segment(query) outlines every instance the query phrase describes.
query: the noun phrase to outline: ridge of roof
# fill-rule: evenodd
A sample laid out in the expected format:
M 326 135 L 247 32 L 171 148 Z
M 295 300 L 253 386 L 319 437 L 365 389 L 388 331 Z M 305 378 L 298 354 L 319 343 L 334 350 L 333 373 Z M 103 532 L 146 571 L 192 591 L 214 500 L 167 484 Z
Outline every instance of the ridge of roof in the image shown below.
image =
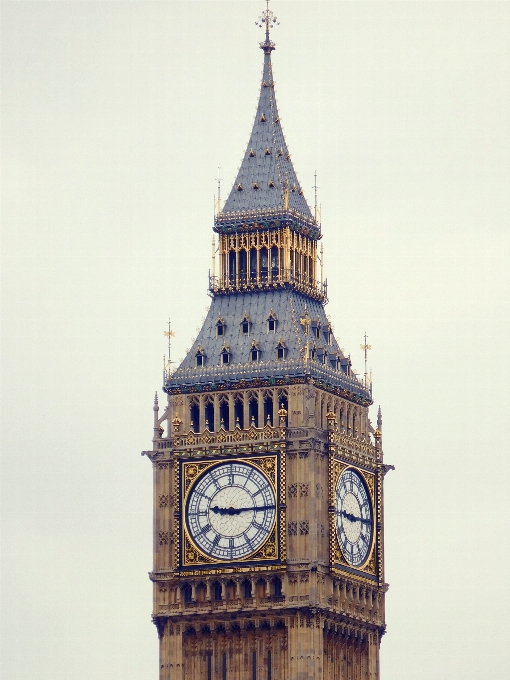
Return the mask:
M 275 93 L 271 59 L 271 52 L 275 46 L 267 40 L 260 45 L 264 52 L 264 62 L 260 92 L 255 119 L 244 157 L 229 195 L 217 218 L 225 218 L 230 213 L 238 213 L 244 211 L 264 211 L 277 208 L 296 211 L 305 217 L 313 220 L 312 214 L 304 196 L 302 188 L 298 180 L 284 136 L 279 117 Z

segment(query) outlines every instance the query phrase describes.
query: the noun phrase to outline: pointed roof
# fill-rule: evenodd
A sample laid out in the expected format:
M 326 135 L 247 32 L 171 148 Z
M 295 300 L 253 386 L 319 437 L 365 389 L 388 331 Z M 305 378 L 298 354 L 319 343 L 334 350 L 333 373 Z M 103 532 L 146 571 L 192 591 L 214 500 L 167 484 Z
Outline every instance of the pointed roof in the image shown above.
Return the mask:
M 261 87 L 255 120 L 246 150 L 234 184 L 224 205 L 221 215 L 243 211 L 253 211 L 271 209 L 290 209 L 299 212 L 308 219 L 313 218 L 296 175 L 283 133 L 277 107 L 271 61 L 271 52 L 274 47 L 267 36 L 261 47 L 264 51 L 264 63 Z

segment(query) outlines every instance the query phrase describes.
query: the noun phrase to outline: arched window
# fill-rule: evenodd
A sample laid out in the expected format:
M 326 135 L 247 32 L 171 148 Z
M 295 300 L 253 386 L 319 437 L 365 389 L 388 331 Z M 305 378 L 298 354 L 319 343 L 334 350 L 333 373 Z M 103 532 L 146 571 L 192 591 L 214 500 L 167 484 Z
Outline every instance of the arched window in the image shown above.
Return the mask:
M 249 401 L 249 415 L 250 425 L 253 425 L 258 428 L 259 427 L 258 420 L 258 399 L 254 396 L 252 396 Z
M 273 581 L 273 595 L 276 597 L 281 597 L 282 595 L 282 582 L 280 578 L 279 577 L 275 577 Z
M 216 581 L 213 585 L 213 596 L 214 600 L 218 601 L 222 600 L 222 588 L 221 583 L 217 582 Z
M 250 319 L 247 313 L 248 312 L 245 312 L 242 320 L 240 326 L 242 336 L 243 335 L 248 335 L 250 334 L 251 324 Z
M 234 407 L 235 421 L 235 425 L 242 429 L 244 428 L 244 405 L 243 401 L 241 397 L 236 397 Z
M 223 397 L 220 403 L 220 426 L 227 430 L 229 429 L 229 403 L 227 398 Z
M 277 278 L 279 271 L 279 250 L 277 246 L 273 246 L 271 249 L 271 274 L 273 278 Z
M 229 279 L 231 284 L 235 284 L 236 278 L 236 252 L 230 249 L 229 254 Z
M 251 581 L 247 580 L 244 580 L 242 585 L 244 598 L 248 599 L 252 597 L 252 585 Z
M 205 408 L 205 428 L 212 432 L 214 431 L 214 402 L 211 400 L 206 403 Z
M 268 332 L 276 332 L 277 323 L 277 319 L 275 314 L 272 309 L 267 320 L 268 326 Z
M 264 397 L 264 424 L 273 425 L 273 399 L 271 394 L 267 393 Z
M 268 252 L 267 248 L 263 247 L 260 251 L 260 276 L 263 281 L 267 281 L 268 275 Z
M 227 345 L 223 345 L 223 346 L 220 353 L 220 364 L 223 365 L 229 364 L 231 356 L 230 349 Z
M 224 319 L 220 316 L 217 321 L 216 324 L 217 337 L 221 337 L 225 335 L 226 325 Z
M 257 277 L 257 252 L 255 248 L 251 248 L 250 251 L 250 278 L 252 281 L 256 281 Z
M 199 432 L 199 404 L 195 401 L 190 402 L 190 429 L 195 432 Z
M 255 362 L 259 361 L 260 356 L 260 352 L 258 344 L 254 341 L 252 344 L 250 351 L 250 361 Z
M 246 250 L 243 249 L 239 251 L 239 279 L 240 283 L 246 283 L 247 275 L 247 255 Z
M 183 587 L 183 594 L 184 602 L 187 603 L 191 603 L 192 601 L 192 589 L 191 585 L 187 584 L 186 583 Z
M 285 343 L 282 339 L 280 339 L 276 347 L 276 359 L 281 360 L 285 359 L 287 350 Z
M 205 359 L 206 357 L 204 349 L 199 345 L 197 350 L 195 354 L 196 360 L 196 367 L 203 367 L 205 364 Z

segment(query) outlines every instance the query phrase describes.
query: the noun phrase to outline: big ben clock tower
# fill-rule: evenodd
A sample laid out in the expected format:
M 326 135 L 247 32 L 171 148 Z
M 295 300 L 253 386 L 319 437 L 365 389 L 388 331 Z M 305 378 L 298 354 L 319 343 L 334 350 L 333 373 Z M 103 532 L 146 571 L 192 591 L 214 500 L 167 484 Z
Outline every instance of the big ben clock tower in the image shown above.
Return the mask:
M 214 224 L 219 253 L 219 268 L 209 279 L 210 309 L 192 348 L 177 370 L 165 373 L 166 408 L 162 414 L 155 399 L 153 448 L 145 453 L 152 462 L 154 474 L 154 567 L 150 575 L 154 588 L 153 616 L 160 642 L 159 680 L 375 680 L 379 678 L 379 644 L 385 629 L 384 602 L 383 483 L 382 420 L 379 412 L 375 429 L 370 422 L 371 386 L 354 375 L 349 358 L 342 353 L 324 310 L 328 287 L 317 273 L 317 245 L 322 236 L 319 221 L 308 207 L 284 138 L 276 102 L 271 56 L 275 46 L 269 35 L 276 18 L 267 8 L 260 20 L 265 29 L 263 73 L 255 121 L 236 180 Z

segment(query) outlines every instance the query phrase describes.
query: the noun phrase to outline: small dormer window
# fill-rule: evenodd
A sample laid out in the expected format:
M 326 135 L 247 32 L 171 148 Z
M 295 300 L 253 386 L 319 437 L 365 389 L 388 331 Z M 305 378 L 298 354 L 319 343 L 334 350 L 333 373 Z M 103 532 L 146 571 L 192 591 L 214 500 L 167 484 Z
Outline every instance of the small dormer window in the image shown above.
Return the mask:
M 285 359 L 287 349 L 283 340 L 280 340 L 277 345 L 276 348 L 276 355 L 278 360 L 282 360 Z
M 259 186 L 257 182 L 254 182 L 253 185 L 253 189 L 258 190 L 259 188 Z
M 220 364 L 223 365 L 229 364 L 231 356 L 230 349 L 228 346 L 224 345 L 223 346 L 220 353 Z
M 239 183 L 237 186 L 237 191 L 243 191 L 243 186 Z
M 274 181 L 272 180 L 270 180 L 268 184 L 268 185 L 270 188 L 274 188 L 275 186 Z
M 281 123 L 280 122 L 280 121 L 279 117 L 277 117 L 274 122 L 277 124 Z
M 281 147 L 278 151 L 278 156 L 282 156 L 283 154 L 283 150 Z
M 321 328 L 320 323 L 318 320 L 312 320 L 311 327 L 311 332 L 313 337 L 317 339 L 320 339 L 320 332 Z
M 255 362 L 259 361 L 260 356 L 260 352 L 258 344 L 259 343 L 253 342 L 250 351 L 250 361 Z
M 271 155 L 271 150 L 268 148 L 266 148 L 265 153 L 265 155 Z
M 294 185 L 292 185 L 291 190 L 291 192 L 295 192 L 296 190 L 296 186 Z
M 276 316 L 272 310 L 267 320 L 268 326 L 268 332 L 276 332 L 277 322 Z
M 245 313 L 241 322 L 240 326 L 241 334 L 244 335 L 249 335 L 250 333 L 251 322 L 246 312 Z
M 328 344 L 331 345 L 333 340 L 333 334 L 332 329 L 330 325 L 328 325 L 324 330 L 324 336 Z
M 225 335 L 225 331 L 226 327 L 224 320 L 221 316 L 216 323 L 217 337 L 221 337 Z
M 255 157 L 256 155 L 256 153 L 252 150 L 254 149 L 251 149 L 249 155 L 249 157 Z
M 262 114 L 259 120 L 261 121 L 259 122 L 266 122 L 266 119 L 264 114 L 262 112 Z
M 203 367 L 205 364 L 205 353 L 204 349 L 200 346 L 199 346 L 195 354 L 196 360 L 196 367 Z
M 330 363 L 331 367 L 335 370 L 338 370 L 339 366 L 339 359 L 337 355 L 333 355 L 328 359 L 330 359 Z

